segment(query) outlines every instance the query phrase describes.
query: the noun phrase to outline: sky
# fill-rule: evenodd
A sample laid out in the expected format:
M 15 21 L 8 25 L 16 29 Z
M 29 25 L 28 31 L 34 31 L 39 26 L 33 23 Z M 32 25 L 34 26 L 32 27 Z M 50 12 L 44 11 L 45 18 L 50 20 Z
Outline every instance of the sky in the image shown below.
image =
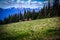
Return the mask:
M 6 9 L 12 7 L 19 8 L 17 7 L 22 8 L 22 7 L 29 8 L 43 8 L 45 2 L 46 5 L 47 3 L 47 1 L 43 0 L 0 0 L 0 8 L 2 8 Z
M 3 9 L 9 9 L 13 7 L 14 8 L 15 7 L 15 8 L 31 8 L 32 9 L 40 8 L 40 9 L 43 8 L 44 4 L 47 6 L 48 6 L 48 1 L 45 1 L 45 0 L 0 0 L 0 8 L 3 8 Z M 2 11 L 2 12 L 0 12 L 0 19 L 3 19 L 4 17 L 9 16 L 9 13 L 7 13 L 7 11 Z M 53 0 L 50 0 L 50 4 L 53 5 Z M 11 14 L 13 14 L 13 12 L 12 13 L 10 12 Z M 15 13 L 16 11 L 14 11 Z M 60 2 L 60 0 L 59 1 Z M 8 12 L 9 12 L 9 11 Z
M 46 4 L 46 6 L 48 2 L 44 0 L 0 0 L 0 8 L 7 9 L 9 9 L 13 7 L 18 8 L 30 8 L 32 9 L 41 8 L 39 9 L 43 8 L 44 4 Z M 9 14 L 9 10 L 7 14 L 7 12 L 8 11 L 0 13 L 0 19 L 2 19 L 2 20 L 6 17 L 10 15 L 10 13 L 13 14 L 13 11 L 12 13 L 10 12 Z M 16 12 L 15 10 L 14 12 Z

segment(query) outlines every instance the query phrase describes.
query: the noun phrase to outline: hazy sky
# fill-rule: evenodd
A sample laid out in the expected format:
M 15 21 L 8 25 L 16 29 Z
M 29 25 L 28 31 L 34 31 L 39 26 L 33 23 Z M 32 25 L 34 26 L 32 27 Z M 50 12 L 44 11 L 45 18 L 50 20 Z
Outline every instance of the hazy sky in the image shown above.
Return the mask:
M 23 7 L 27 8 L 31 7 L 29 8 L 35 8 L 39 7 L 42 8 L 45 2 L 46 3 L 48 2 L 44 0 L 0 0 L 0 8 L 5 8 L 16 7 L 16 8 L 21 7 L 19 8 Z

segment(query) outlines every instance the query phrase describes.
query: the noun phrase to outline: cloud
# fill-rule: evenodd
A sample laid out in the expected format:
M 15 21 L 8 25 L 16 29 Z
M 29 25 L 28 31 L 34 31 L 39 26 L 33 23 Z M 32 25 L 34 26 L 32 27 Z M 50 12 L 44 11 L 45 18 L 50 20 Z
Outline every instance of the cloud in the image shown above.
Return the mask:
M 38 2 L 39 4 L 43 4 L 43 2 Z
M 16 3 L 15 0 L 9 0 L 9 1 L 8 0 L 5 0 L 6 1 L 0 2 L 0 4 L 1 6 L 0 6 L 0 9 L 2 7 L 2 8 L 10 8 L 10 7 L 15 7 L 15 8 L 18 8 L 18 7 L 21 8 L 21 7 L 24 7 L 24 8 L 43 8 L 43 6 L 44 4 L 43 4 L 44 2 L 32 1 L 32 0 L 27 0 L 27 1 L 24 1 L 24 0 L 17 0 Z M 5 4 L 3 5 L 3 4 Z M 2 6 L 3 6 L 3 7 Z
M 28 0 L 28 3 L 32 2 L 30 1 L 32 0 Z
M 21 2 L 19 1 L 21 0 L 17 0 L 17 3 Z
M 43 8 L 43 3 L 42 2 L 40 3 L 36 2 L 32 2 L 29 4 L 27 4 L 27 3 L 23 1 L 19 4 L 15 4 L 15 6 L 13 7 L 18 8 Z M 23 2 L 23 3 L 22 4 L 22 2 Z
M 3 0 L 1 1 L 0 2 L 0 8 L 7 8 L 7 7 L 15 4 L 14 0 Z
M 12 0 L 13 2 L 15 1 L 13 0 Z
M 22 1 L 19 3 L 27 3 L 23 1 Z

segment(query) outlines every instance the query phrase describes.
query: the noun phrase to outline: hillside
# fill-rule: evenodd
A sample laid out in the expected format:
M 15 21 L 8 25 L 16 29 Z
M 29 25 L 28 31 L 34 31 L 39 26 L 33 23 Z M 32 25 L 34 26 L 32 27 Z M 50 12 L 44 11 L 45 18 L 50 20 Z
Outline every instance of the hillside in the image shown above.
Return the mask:
M 12 23 L 13 24 L 0 25 L 0 40 L 60 40 L 60 17 L 55 17 L 51 18 L 41 19 L 29 21 L 22 22 Z

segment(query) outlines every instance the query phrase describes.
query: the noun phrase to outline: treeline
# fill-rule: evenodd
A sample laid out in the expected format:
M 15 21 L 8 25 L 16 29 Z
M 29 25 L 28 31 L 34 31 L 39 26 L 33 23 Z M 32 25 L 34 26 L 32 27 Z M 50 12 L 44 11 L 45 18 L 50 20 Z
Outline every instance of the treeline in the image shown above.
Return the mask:
M 50 0 L 48 2 L 48 7 L 44 5 L 44 6 L 39 12 L 35 12 L 34 8 L 32 12 L 27 10 L 24 10 L 24 16 L 21 12 L 19 13 L 17 15 L 17 13 L 13 15 L 9 15 L 9 17 L 8 18 L 4 18 L 3 22 L 2 20 L 0 20 L 0 24 L 5 24 L 17 22 L 24 21 L 35 20 L 36 19 L 47 18 L 60 16 L 60 7 L 59 0 L 55 0 L 52 7 L 51 5 L 50 7 Z
M 27 10 L 24 10 L 24 15 L 20 12 L 21 13 L 16 13 L 13 15 L 9 15 L 8 18 L 4 18 L 3 22 L 2 20 L 0 20 L 0 24 L 5 24 L 17 22 L 24 21 L 34 20 L 37 19 L 37 18 L 39 14 L 39 12 L 35 12 L 34 8 L 32 12 Z

